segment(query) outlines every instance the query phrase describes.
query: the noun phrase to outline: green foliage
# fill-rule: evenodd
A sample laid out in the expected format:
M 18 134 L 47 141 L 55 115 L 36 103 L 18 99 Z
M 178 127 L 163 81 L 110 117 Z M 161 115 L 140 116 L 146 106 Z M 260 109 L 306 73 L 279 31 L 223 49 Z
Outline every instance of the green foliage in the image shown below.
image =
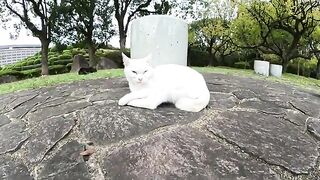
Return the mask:
M 41 59 L 38 58 L 34 60 L 33 63 L 34 64 L 40 64 L 41 63 Z
M 24 78 L 24 74 L 18 71 L 10 69 L 3 69 L 1 70 L 0 71 L 0 77 L 3 76 L 8 75 L 12 75 L 18 78 L 19 79 L 20 79 Z
M 55 23 L 54 40 L 57 44 L 61 44 L 65 43 L 69 44 L 78 43 L 84 41 L 87 46 L 91 46 L 97 43 L 104 42 L 108 42 L 111 37 L 114 33 L 114 30 L 112 24 L 112 17 L 114 8 L 110 4 L 110 0 L 105 1 L 95 0 L 88 1 L 86 0 L 65 0 L 61 1 L 61 5 L 58 10 L 59 12 L 59 20 Z M 72 50 L 74 46 L 69 45 L 66 50 Z
M 62 60 L 58 60 L 53 62 L 53 65 L 66 65 L 73 62 L 73 60 L 71 59 L 66 59 Z
M 194 49 L 190 49 L 188 55 L 190 57 L 188 57 L 190 61 L 190 65 L 193 66 L 198 66 L 202 67 L 203 66 L 207 66 L 209 63 L 209 57 L 208 53 L 203 51 Z
M 288 68 L 288 72 L 291 73 L 308 77 L 310 77 L 311 73 L 314 71 L 315 71 L 317 64 L 317 60 L 314 56 L 311 60 L 307 61 L 303 59 L 299 58 L 295 59 L 289 63 Z
M 52 65 L 54 66 L 49 66 L 49 74 L 53 75 L 57 74 L 61 74 L 69 72 L 68 68 L 64 65 Z
M 30 78 L 37 77 L 41 76 L 41 68 L 34 68 L 36 69 L 31 69 L 23 71 L 20 72 L 24 74 L 24 78 Z
M 231 23 L 231 36 L 233 40 L 237 45 L 242 46 L 253 46 L 261 43 L 262 42 L 261 31 L 262 31 L 258 23 L 249 13 L 247 9 L 246 5 L 241 4 L 239 7 L 238 13 L 238 17 Z
M 249 69 L 250 67 L 250 66 L 249 62 L 243 61 L 238 62 L 234 63 L 234 67 L 236 68 L 243 69 Z
M 279 57 L 273 54 L 263 54 L 262 57 L 263 59 L 270 62 L 270 64 L 277 64 L 281 65 L 281 61 Z
M 312 34 L 318 25 L 320 3 L 317 1 L 282 0 L 272 1 L 263 1 L 255 0 L 250 3 L 240 5 L 237 19 L 232 22 L 232 39 L 239 47 L 256 48 L 263 54 L 272 54 L 276 55 L 283 65 L 286 66 L 290 60 L 301 57 L 310 58 L 306 52 L 311 48 L 306 48 L 307 37 Z M 279 63 L 273 57 L 272 61 Z
M 72 55 L 70 54 L 62 54 L 58 56 L 58 58 L 59 60 L 72 59 Z

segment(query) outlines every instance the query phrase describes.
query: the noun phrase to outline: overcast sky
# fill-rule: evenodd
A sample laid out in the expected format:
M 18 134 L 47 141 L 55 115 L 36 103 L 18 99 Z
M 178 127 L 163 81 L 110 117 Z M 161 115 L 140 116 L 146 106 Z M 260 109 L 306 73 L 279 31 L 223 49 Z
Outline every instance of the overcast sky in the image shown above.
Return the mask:
M 0 28 L 0 45 L 10 45 L 27 44 L 39 44 L 40 46 L 40 42 L 38 38 L 28 35 L 27 30 L 21 30 L 21 31 L 18 38 L 16 39 L 10 39 L 10 30 L 5 30 Z M 119 40 L 117 36 L 115 36 L 110 40 L 110 44 L 115 47 L 119 47 Z M 128 46 L 130 42 L 131 41 L 128 41 Z

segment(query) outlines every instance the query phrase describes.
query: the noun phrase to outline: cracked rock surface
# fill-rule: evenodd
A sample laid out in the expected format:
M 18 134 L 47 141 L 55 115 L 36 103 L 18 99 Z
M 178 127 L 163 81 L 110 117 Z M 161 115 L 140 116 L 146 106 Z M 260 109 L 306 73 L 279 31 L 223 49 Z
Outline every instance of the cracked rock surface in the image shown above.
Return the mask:
M 78 82 L 0 95 L 0 179 L 16 180 L 27 179 L 92 179 L 96 180 L 105 179 L 258 179 L 305 179 L 318 180 L 320 176 L 320 95 L 304 91 L 291 86 L 255 79 L 216 74 L 204 74 L 211 96 L 209 106 L 198 114 L 178 110 L 172 105 L 165 104 L 154 110 L 148 110 L 126 106 L 122 107 L 117 105 L 117 100 L 130 91 L 126 79 L 102 79 Z

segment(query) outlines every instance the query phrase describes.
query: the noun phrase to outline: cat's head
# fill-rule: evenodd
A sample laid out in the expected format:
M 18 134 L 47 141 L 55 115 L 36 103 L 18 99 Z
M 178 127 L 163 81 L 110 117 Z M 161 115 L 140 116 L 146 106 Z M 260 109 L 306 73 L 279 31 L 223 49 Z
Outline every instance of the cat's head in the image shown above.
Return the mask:
M 152 75 L 152 71 L 153 69 L 150 63 L 151 59 L 151 55 L 149 55 L 143 58 L 135 59 L 128 58 L 125 54 L 122 53 L 122 55 L 124 66 L 124 72 L 128 81 L 131 83 L 137 84 L 141 84 L 141 85 L 147 82 L 149 82 L 148 81 Z

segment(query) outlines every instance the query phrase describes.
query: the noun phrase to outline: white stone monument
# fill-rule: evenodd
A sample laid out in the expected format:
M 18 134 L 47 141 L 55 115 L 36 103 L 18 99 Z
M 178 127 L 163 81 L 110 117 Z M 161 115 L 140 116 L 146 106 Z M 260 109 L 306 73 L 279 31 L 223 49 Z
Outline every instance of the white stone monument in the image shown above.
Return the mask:
M 254 69 L 255 73 L 266 76 L 269 76 L 269 67 L 270 63 L 268 61 L 256 60 L 254 62 Z
M 152 65 L 156 66 L 162 64 L 172 64 L 187 65 L 187 59 L 188 37 L 188 27 L 187 23 L 180 19 L 173 17 L 165 15 L 151 15 L 149 16 L 145 16 L 138 19 L 133 20 L 131 26 L 131 43 L 130 48 L 131 58 L 141 58 L 146 56 L 152 53 Z
M 282 76 L 282 65 L 272 64 L 270 66 L 270 74 L 271 76 L 280 77 Z

